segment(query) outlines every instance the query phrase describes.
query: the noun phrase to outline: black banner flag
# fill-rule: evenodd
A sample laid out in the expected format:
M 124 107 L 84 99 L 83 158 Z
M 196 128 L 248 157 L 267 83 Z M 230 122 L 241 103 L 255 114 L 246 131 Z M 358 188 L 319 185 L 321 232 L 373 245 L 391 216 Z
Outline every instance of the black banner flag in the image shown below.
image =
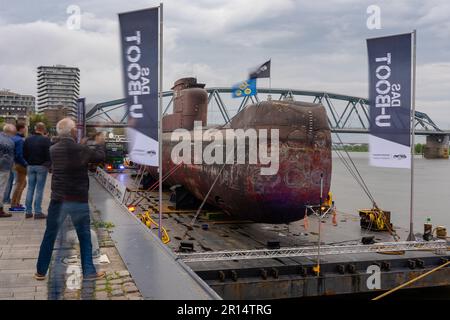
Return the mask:
M 77 138 L 79 143 L 81 140 L 85 135 L 85 111 L 86 113 L 85 106 L 85 98 L 81 98 L 77 99 Z
M 412 90 L 412 33 L 404 34 L 367 40 L 369 64 L 369 93 L 370 115 L 370 134 L 369 138 L 370 148 L 370 164 L 381 167 L 410 168 L 411 158 L 411 112 L 412 100 L 411 96 Z
M 132 161 L 141 164 L 152 166 L 158 166 L 158 100 L 159 86 L 158 81 L 159 27 L 159 7 L 119 14 L 123 71 L 124 83 L 128 112 L 128 123 L 127 134 L 130 141 L 129 146 L 129 156 Z
M 260 66 L 250 73 L 249 77 L 250 79 L 259 78 L 270 78 L 270 75 L 271 59 Z

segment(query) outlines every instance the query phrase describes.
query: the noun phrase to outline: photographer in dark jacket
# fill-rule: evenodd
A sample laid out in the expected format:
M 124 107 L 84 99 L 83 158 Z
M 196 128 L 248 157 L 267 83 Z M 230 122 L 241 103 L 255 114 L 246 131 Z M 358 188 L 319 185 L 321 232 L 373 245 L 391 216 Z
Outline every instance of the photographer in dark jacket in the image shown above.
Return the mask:
M 90 213 L 88 201 L 89 180 L 87 169 L 90 162 L 100 162 L 104 160 L 105 154 L 102 147 L 105 141 L 98 137 L 96 142 L 97 146 L 92 149 L 85 145 L 76 143 L 77 131 L 75 123 L 71 118 L 65 118 L 58 122 L 56 128 L 58 135 L 58 142 L 50 147 L 50 155 L 52 166 L 51 199 L 48 210 L 47 226 L 40 249 L 35 276 L 36 280 L 44 280 L 50 263 L 55 240 L 59 230 L 67 215 L 69 215 L 76 230 L 80 245 L 80 254 L 84 280 L 98 280 L 105 276 L 104 272 L 97 273 L 92 258 L 92 248 L 90 230 Z
M 49 138 L 45 136 L 46 128 L 44 123 L 40 122 L 35 125 L 35 134 L 26 138 L 23 147 L 23 154 L 25 159 L 28 164 L 27 168 L 28 186 L 25 207 L 26 205 L 26 213 L 25 217 L 29 218 L 33 217 L 32 211 L 32 207 L 34 195 L 36 192 L 36 196 L 34 200 L 34 219 L 45 219 L 46 215 L 43 212 L 41 207 L 46 180 L 50 163 L 50 156 L 49 149 L 51 144 Z

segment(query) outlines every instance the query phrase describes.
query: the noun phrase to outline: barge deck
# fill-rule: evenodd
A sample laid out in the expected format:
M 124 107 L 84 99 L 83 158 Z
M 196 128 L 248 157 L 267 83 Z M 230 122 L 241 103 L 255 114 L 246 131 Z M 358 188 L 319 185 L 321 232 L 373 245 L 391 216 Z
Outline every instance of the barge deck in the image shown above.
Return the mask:
M 223 299 L 282 299 L 368 293 L 378 294 L 402 284 L 450 260 L 450 254 L 447 243 L 444 250 L 435 251 L 431 249 L 379 252 L 329 254 L 320 256 L 320 276 L 312 270 L 317 263 L 317 255 L 281 257 L 268 257 L 253 259 L 212 259 L 208 261 L 184 261 L 188 267 Z M 269 244 L 285 248 L 300 248 L 318 246 L 318 217 L 309 216 L 307 227 L 304 221 L 299 221 L 288 224 L 277 225 L 234 220 L 217 211 L 205 210 L 199 215 L 193 228 L 189 227 L 197 210 L 176 210 L 174 203 L 170 203 L 170 191 L 163 191 L 163 214 L 162 223 L 170 238 L 166 246 L 172 251 L 175 260 L 182 260 L 184 252 L 180 251 L 181 246 L 191 245 L 194 253 L 207 252 L 267 249 Z M 373 236 L 377 244 L 395 241 L 388 232 L 372 232 L 360 227 L 358 214 L 337 212 L 337 225 L 333 224 L 330 216 L 326 216 L 321 223 L 321 245 L 361 245 L 361 238 Z M 114 212 L 115 215 L 125 215 L 136 216 L 148 210 L 153 220 L 158 222 L 158 192 L 148 192 L 137 207 L 135 212 L 131 213 L 122 204 L 120 212 Z M 450 267 L 445 267 L 414 283 L 407 288 L 420 288 L 450 286 Z M 135 193 L 130 187 L 133 180 L 128 173 L 116 173 L 110 175 L 117 181 L 126 185 L 124 199 L 131 201 Z M 404 240 L 408 234 L 408 230 L 395 227 L 397 234 Z M 153 228 L 154 235 L 158 233 L 157 228 Z M 160 241 L 154 238 L 147 241 Z M 421 234 L 417 234 L 417 238 L 421 239 Z

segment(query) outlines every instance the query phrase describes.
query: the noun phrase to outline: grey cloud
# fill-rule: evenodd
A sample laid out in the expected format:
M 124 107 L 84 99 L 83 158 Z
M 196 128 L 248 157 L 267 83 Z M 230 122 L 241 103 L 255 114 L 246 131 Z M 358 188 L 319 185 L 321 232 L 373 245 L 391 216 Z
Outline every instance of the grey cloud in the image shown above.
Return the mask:
M 417 99 L 420 106 L 445 127 L 450 124 L 450 83 L 447 73 L 450 60 L 450 8 L 447 1 L 439 0 L 422 1 L 418 0 L 380 1 L 339 0 L 333 1 L 277 0 L 239 1 L 235 0 L 168 0 L 164 2 L 165 34 L 165 64 L 164 85 L 167 90 L 176 78 L 193 74 L 210 86 L 229 86 L 245 78 L 250 68 L 272 57 L 272 86 L 277 87 L 288 87 L 313 90 L 324 90 L 358 96 L 367 96 L 367 56 L 365 39 L 418 29 L 417 59 L 418 63 Z M 122 97 L 117 13 L 158 5 L 159 1 L 136 0 L 131 3 L 119 0 L 41 1 L 28 0 L 10 1 L 0 0 L 2 7 L 0 15 L 0 38 L 11 45 L 0 47 L 0 86 L 33 94 L 35 90 L 35 68 L 41 64 L 64 63 L 81 67 L 82 93 L 91 103 Z M 69 4 L 79 5 L 83 14 L 81 31 L 70 31 L 65 28 L 66 9 Z M 381 7 L 382 30 L 367 30 L 366 25 L 366 8 L 373 3 Z M 260 86 L 267 86 L 267 81 L 261 79 Z

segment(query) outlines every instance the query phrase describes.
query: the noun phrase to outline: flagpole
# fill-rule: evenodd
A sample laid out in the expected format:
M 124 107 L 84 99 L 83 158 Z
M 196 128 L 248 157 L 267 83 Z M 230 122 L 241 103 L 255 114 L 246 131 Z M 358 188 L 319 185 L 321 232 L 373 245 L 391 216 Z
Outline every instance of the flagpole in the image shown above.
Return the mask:
M 158 233 L 159 239 L 162 239 L 162 213 L 163 209 L 162 198 L 162 146 L 163 142 L 162 127 L 162 105 L 163 69 L 163 3 L 160 3 L 160 18 L 159 41 L 160 41 L 159 46 L 159 96 L 158 119 L 158 130 L 159 140 L 158 138 L 159 146 L 159 182 L 159 212 Z
M 410 201 L 410 228 L 408 237 L 406 241 L 415 241 L 416 239 L 414 233 L 414 226 L 413 222 L 414 216 L 414 163 L 415 141 L 415 101 L 416 79 L 416 30 L 414 30 L 412 34 L 413 38 L 412 57 L 413 62 L 412 71 L 413 75 L 412 76 L 412 105 L 411 128 L 411 167 L 410 176 L 411 180 Z
M 269 75 L 269 95 L 268 100 L 272 100 L 272 94 L 271 96 L 272 91 L 271 88 L 272 90 L 271 83 L 271 72 Z M 271 65 L 271 60 L 269 60 L 270 62 L 270 67 Z
M 269 94 L 268 99 L 269 101 L 272 100 L 271 93 L 271 75 L 269 78 Z

